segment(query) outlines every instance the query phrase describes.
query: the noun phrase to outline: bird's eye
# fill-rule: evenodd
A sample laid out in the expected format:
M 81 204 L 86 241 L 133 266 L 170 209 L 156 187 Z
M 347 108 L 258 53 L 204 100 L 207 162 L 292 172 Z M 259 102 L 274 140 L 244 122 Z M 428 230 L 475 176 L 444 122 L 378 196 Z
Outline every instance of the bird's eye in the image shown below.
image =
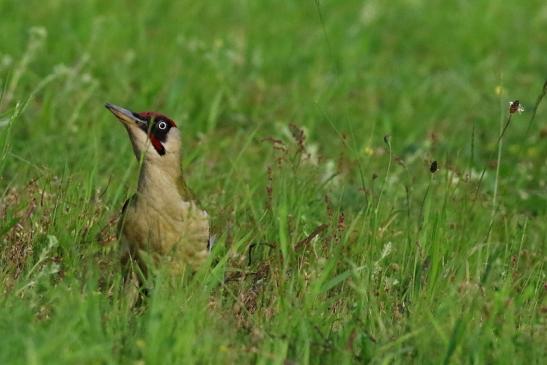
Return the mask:
M 160 121 L 158 124 L 158 128 L 161 130 L 165 130 L 167 127 L 167 123 L 164 121 Z

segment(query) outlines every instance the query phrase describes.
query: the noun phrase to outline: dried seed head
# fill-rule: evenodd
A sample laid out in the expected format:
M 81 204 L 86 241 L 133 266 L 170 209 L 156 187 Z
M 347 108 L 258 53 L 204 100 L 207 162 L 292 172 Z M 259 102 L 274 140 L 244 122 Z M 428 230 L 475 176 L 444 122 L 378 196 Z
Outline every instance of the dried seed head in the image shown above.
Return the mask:
M 438 171 L 438 164 L 436 160 L 435 160 L 431 163 L 430 168 L 430 172 L 432 173 L 436 173 L 434 172 Z
M 522 113 L 524 111 L 524 107 L 520 104 L 519 100 L 516 100 L 509 102 L 509 110 L 510 114 L 518 113 Z

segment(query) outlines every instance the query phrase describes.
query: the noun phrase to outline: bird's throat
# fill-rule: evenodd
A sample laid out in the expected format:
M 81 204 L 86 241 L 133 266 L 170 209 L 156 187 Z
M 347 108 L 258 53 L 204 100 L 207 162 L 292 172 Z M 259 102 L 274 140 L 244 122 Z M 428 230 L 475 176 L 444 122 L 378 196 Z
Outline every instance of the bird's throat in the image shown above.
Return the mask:
M 161 203 L 162 201 L 167 202 L 171 200 L 180 201 L 180 199 L 187 200 L 187 197 L 182 194 L 179 186 L 184 182 L 183 173 L 178 160 L 172 161 L 163 161 L 159 164 L 146 161 L 143 164 L 140 173 L 137 191 L 139 196 Z

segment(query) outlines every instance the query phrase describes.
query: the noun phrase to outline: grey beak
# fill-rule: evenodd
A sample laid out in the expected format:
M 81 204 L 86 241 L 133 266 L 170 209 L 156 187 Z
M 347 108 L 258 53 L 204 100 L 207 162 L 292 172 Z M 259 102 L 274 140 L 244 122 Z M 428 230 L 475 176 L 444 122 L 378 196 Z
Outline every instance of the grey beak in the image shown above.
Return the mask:
M 131 111 L 116 105 L 109 103 L 105 103 L 105 107 L 109 110 L 121 121 L 125 124 L 129 126 L 133 126 L 135 125 L 144 130 L 148 130 L 148 125 L 147 121 L 142 119 L 135 113 L 131 112 Z

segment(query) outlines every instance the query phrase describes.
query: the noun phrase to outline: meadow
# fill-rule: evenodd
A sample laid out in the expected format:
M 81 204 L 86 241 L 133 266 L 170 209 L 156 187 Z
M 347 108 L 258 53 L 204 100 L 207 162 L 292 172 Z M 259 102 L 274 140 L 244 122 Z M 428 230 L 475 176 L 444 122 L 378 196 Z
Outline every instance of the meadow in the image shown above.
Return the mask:
M 500 0 L 422 0 L 210 1 L 0 0 L 0 364 L 405 364 L 410 363 L 537 364 L 546 362 L 547 134 L 547 101 L 541 104 L 547 75 L 547 4 L 540 0 L 513 3 Z M 155 110 L 172 117 L 183 131 L 183 167 L 189 184 L 211 216 L 217 240 L 206 267 L 172 281 L 161 270 L 154 276 L 154 288 L 141 306 L 129 306 L 122 287 L 115 226 L 123 203 L 135 190 L 139 168 L 125 131 L 104 107 L 106 101 L 139 111 Z M 509 101 L 519 100 L 526 111 L 509 115 Z

